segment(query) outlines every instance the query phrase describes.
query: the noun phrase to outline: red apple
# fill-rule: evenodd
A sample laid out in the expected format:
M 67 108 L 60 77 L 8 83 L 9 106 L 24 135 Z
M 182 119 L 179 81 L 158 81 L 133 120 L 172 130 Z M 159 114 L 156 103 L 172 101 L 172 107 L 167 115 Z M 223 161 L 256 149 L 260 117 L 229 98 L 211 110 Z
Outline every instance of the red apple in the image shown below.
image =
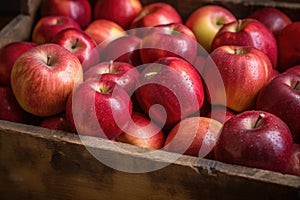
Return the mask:
M 86 81 L 79 85 L 74 91 L 72 95 L 72 109 L 73 117 L 78 134 L 85 136 L 92 136 L 110 139 L 113 139 L 120 135 L 124 129 L 128 126 L 129 120 L 131 119 L 132 109 L 132 103 L 129 96 L 124 89 L 119 86 L 113 81 L 101 80 L 103 81 L 89 80 L 91 81 Z
M 182 120 L 174 126 L 168 135 L 164 146 L 164 150 L 197 157 L 204 158 L 210 158 L 213 154 L 213 149 L 218 139 L 222 126 L 220 122 L 214 119 L 205 117 L 189 117 Z
M 205 63 L 206 59 L 205 56 L 199 55 L 197 55 L 193 63 L 193 65 L 197 70 L 200 74 L 203 74 L 203 70 Z
M 298 75 L 300 76 L 300 65 L 296 65 L 296 66 L 291 67 L 285 70 L 283 73 L 289 73 L 293 74 Z
M 173 24 L 160 25 L 150 28 L 145 34 L 141 41 L 140 48 L 140 55 L 142 63 L 150 63 L 154 62 L 158 59 L 163 57 L 167 57 L 174 56 L 183 58 L 192 63 L 195 59 L 197 55 L 198 46 L 195 35 L 193 33 L 189 28 L 182 24 L 178 23 L 171 23 Z
M 75 124 L 75 123 L 73 115 L 72 100 L 72 94 L 74 93 L 71 93 L 68 97 L 66 105 L 65 114 L 67 125 L 69 132 L 72 132 L 77 134 L 77 130 Z
M 263 7 L 265 8 L 261 8 L 250 14 L 248 17 L 251 18 L 255 19 L 261 22 L 272 32 L 275 37 L 276 39 L 278 35 L 281 31 L 282 31 L 284 27 L 293 22 L 291 20 L 284 12 L 276 8 L 272 7 Z
M 264 87 L 260 91 L 257 99 L 256 106 L 257 109 L 272 113 L 282 119 L 289 127 L 294 137 L 294 142 L 300 142 L 300 125 L 298 119 L 300 119 L 300 76 L 298 75 L 286 73 L 287 74 L 281 74 L 274 78 Z
M 74 20 L 71 18 L 67 16 L 47 16 L 40 18 L 36 23 L 33 28 L 32 37 L 32 41 L 37 43 L 39 44 L 50 43 L 55 35 L 62 30 L 68 28 L 76 28 L 81 29 L 80 25 Z
M 285 173 L 294 175 L 299 176 L 300 176 L 300 144 L 293 144 L 292 151 L 292 153 L 290 161 L 286 170 Z
M 111 62 L 101 62 L 94 66 L 93 66 L 86 71 L 84 73 L 84 81 L 91 80 L 91 79 L 96 80 L 108 80 L 116 82 L 119 85 L 129 94 L 132 94 L 135 88 L 139 78 L 139 73 L 137 69 L 129 63 L 119 62 L 118 61 L 114 62 L 110 61 Z
M 91 22 L 92 18 L 92 12 L 91 3 L 87 0 L 43 0 L 40 7 L 40 11 L 41 17 L 49 16 L 53 15 L 60 16 L 66 16 L 70 17 L 76 21 L 81 27 L 82 28 L 84 28 Z
M 126 34 L 125 30 L 119 25 L 112 21 L 104 19 L 96 19 L 98 20 L 93 20 L 84 30 L 90 37 L 94 39 L 97 44 L 101 44 L 102 42 L 106 42 L 106 43 Z
M 141 63 L 140 55 L 139 53 L 141 38 L 138 37 L 133 35 L 124 35 L 108 43 L 105 48 L 101 54 L 101 60 L 104 61 L 108 61 L 112 60 L 120 62 L 125 62 L 130 64 L 134 66 L 139 66 Z
M 278 70 L 273 68 L 271 75 L 271 78 L 269 79 L 272 79 L 281 74 L 281 73 L 278 72 Z
M 19 123 L 28 123 L 28 119 L 30 114 L 25 111 L 19 104 L 16 99 L 11 88 L 7 86 L 0 86 L 0 100 L 1 98 L 0 105 L 0 120 L 4 120 Z
M 300 32 L 300 22 L 293 22 L 285 27 L 278 36 L 278 43 L 279 57 L 278 68 L 279 72 L 283 72 L 289 68 L 300 64 L 300 40 L 299 36 Z
M 140 1 L 141 0 L 97 0 L 94 6 L 94 19 L 107 19 L 112 21 L 116 23 L 126 30 L 128 29 L 132 20 L 139 14 L 142 9 L 142 5 Z
M 200 116 L 205 117 L 211 112 L 212 108 L 212 106 L 209 102 L 207 98 L 207 95 L 205 90 L 204 93 L 204 98 L 205 96 L 204 101 L 202 107 L 200 109 Z M 205 88 L 206 87 L 208 87 L 205 84 L 205 82 L 203 82 Z M 198 113 L 194 113 L 196 114 L 197 117 L 198 115 Z
M 194 33 L 196 37 L 199 44 L 208 52 L 210 52 L 210 47 L 213 39 L 216 34 L 223 25 L 232 22 L 236 21 L 236 18 L 233 13 L 226 8 L 218 5 L 206 5 L 200 7 L 191 13 L 188 17 L 185 23 L 185 25 L 191 29 Z
M 124 132 L 116 138 L 116 142 L 117 141 L 134 145 L 146 148 L 156 149 L 160 149 L 163 147 L 165 140 L 165 136 L 164 134 L 158 125 L 157 125 L 144 115 L 140 113 L 134 112 L 132 114 L 132 120 L 128 127 L 124 129 Z
M 237 113 L 229 108 L 226 107 L 221 105 L 216 105 L 212 106 L 211 110 L 207 115 L 208 118 L 211 118 L 216 120 L 222 123 L 224 123 L 228 120 L 233 116 L 237 114 Z
M 232 117 L 224 124 L 217 143 L 214 150 L 215 159 L 218 161 L 250 167 L 258 168 L 280 172 L 284 172 L 289 162 L 292 151 L 292 136 L 286 124 L 278 117 L 270 113 L 257 110 L 251 110 L 249 111 L 245 111 Z
M 167 130 L 182 119 L 198 111 L 203 104 L 204 98 L 204 92 L 201 78 L 196 69 L 188 62 L 183 59 L 176 57 L 164 57 L 159 59 L 154 63 L 147 65 L 141 73 L 140 80 L 135 93 L 138 102 L 143 111 L 146 113 L 160 125 L 164 125 Z
M 99 55 L 92 52 L 96 46 L 96 44 L 94 40 L 82 30 L 74 28 L 68 28 L 61 31 L 55 35 L 52 41 L 52 43 L 58 44 L 59 45 L 65 48 L 71 52 L 71 53 L 77 57 L 82 64 L 83 68 L 84 71 L 99 60 Z
M 69 131 L 68 124 L 67 122 L 65 113 L 64 112 L 56 115 L 47 117 L 43 119 L 39 125 L 41 127 L 50 129 L 55 130 Z
M 207 88 L 208 100 L 211 104 L 221 104 L 237 112 L 240 112 L 245 110 L 254 108 L 258 93 L 263 86 L 267 84 L 271 77 L 273 68 L 269 58 L 260 50 L 253 47 L 233 46 L 224 45 L 219 47 L 212 52 L 211 53 L 205 64 L 203 76 L 205 83 L 211 87 Z M 222 78 L 222 82 L 216 80 L 218 72 Z M 215 67 L 219 70 L 216 73 Z M 222 92 L 225 87 L 225 94 Z M 226 102 L 224 102 L 224 98 L 226 98 Z
M 176 9 L 171 5 L 163 2 L 155 2 L 157 3 L 152 3 L 144 6 L 137 16 L 133 19 L 130 25 L 130 29 L 145 27 L 151 27 L 164 24 L 177 23 L 182 23 L 182 19 L 180 15 Z
M 11 83 L 10 78 L 11 70 L 16 59 L 25 52 L 33 47 L 37 46 L 37 44 L 33 42 L 22 41 L 18 41 L 16 42 L 12 42 L 5 45 L 0 48 L 0 77 L 1 77 L 0 81 L 0 85 L 6 86 L 10 86 Z
M 65 106 L 68 96 L 76 85 L 83 81 L 83 74 L 82 67 L 78 58 L 71 53 L 66 49 L 56 44 L 52 44 L 44 44 L 30 49 L 20 56 L 16 61 L 11 72 L 11 86 L 14 94 L 17 100 L 23 109 L 32 114 L 39 116 L 51 116 L 62 112 L 65 110 Z
M 251 46 L 256 48 L 264 52 L 269 58 L 272 64 L 273 68 L 277 67 L 278 52 L 277 43 L 275 38 L 271 31 L 263 24 L 257 20 L 249 18 L 245 18 L 237 21 L 226 24 L 218 31 L 213 40 L 211 46 L 211 52 L 218 47 L 225 45 Z

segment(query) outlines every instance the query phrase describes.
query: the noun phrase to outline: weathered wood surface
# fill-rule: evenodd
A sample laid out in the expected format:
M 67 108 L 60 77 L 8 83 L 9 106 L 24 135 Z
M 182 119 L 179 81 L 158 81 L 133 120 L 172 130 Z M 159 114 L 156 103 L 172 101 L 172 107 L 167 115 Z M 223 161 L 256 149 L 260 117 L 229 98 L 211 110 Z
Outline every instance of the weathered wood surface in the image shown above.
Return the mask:
M 226 164 L 209 160 L 185 156 L 180 157 L 176 162 L 156 171 L 145 173 L 129 173 L 118 171 L 106 166 L 93 157 L 82 144 L 78 136 L 68 133 L 30 126 L 1 121 L 0 126 L 0 192 L 2 199 L 132 199 L 190 199 L 299 199 L 300 177 L 285 175 L 264 170 L 254 169 Z M 156 164 L 167 162 L 175 154 L 162 152 L 160 159 L 142 155 L 138 157 L 127 152 L 132 151 L 141 153 L 148 150 L 129 145 L 117 143 L 124 150 L 116 150 L 114 142 L 106 140 L 98 140 L 93 146 L 94 150 L 100 154 L 108 153 L 113 157 L 118 158 L 123 165 Z
M 39 7 L 41 1 L 39 0 L 20 0 L 20 6 L 20 10 L 18 15 L 13 19 L 4 27 L 1 29 L 0 34 L 0 47 L 1 47 L 11 42 L 20 41 L 31 40 L 30 36 L 32 31 L 32 28 L 36 20 L 37 15 L 37 11 Z

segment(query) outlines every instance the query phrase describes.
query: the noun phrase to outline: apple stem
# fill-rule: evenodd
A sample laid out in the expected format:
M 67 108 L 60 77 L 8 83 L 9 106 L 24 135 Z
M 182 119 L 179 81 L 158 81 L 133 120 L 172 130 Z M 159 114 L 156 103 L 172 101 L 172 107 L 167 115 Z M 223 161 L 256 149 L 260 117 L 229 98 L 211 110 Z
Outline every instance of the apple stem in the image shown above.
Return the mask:
M 238 51 L 235 47 L 234 52 L 234 54 L 238 54 Z
M 239 18 L 237 26 L 237 31 L 236 29 L 237 32 L 241 30 L 242 22 L 241 18 L 240 20 Z
M 72 49 L 76 48 L 77 44 L 78 44 L 79 40 L 77 37 L 76 40 L 74 44 L 72 45 Z
M 300 84 L 299 83 L 300 81 L 297 81 L 294 87 L 295 90 L 297 90 L 297 89 Z
M 113 60 L 110 60 L 109 63 L 109 71 L 111 74 L 113 65 Z
M 47 61 L 46 63 L 49 67 L 51 63 L 51 55 L 47 55 Z
M 259 114 L 258 118 L 255 123 L 254 125 L 254 129 L 255 128 L 259 127 L 259 125 L 261 121 L 265 116 L 266 115 L 262 113 L 260 114 Z
M 104 88 L 100 88 L 100 92 L 103 93 L 108 94 L 110 92 L 110 88 L 108 87 L 102 87 Z

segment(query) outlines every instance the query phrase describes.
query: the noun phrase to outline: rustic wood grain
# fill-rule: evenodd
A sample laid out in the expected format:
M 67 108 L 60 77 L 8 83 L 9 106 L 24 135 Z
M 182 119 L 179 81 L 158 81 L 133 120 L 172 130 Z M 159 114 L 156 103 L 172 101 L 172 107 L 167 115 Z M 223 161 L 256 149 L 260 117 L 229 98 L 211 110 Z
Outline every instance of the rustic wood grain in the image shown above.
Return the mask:
M 31 27 L 33 24 L 33 20 L 31 16 L 19 14 L 4 27 L 0 32 L 0 47 L 1 47 L 11 42 L 20 41 L 24 41 L 29 39 L 29 36 L 32 30 L 24 27 Z
M 175 162 L 159 170 L 146 173 L 128 173 L 112 169 L 98 161 L 94 156 L 89 153 L 77 135 L 69 133 L 3 121 L 0 121 L 0 193 L 4 199 L 131 199 L 224 199 L 298 199 L 300 183 L 299 177 L 239 166 L 230 165 L 214 161 L 187 156 L 182 156 Z M 129 150 L 142 153 L 149 150 L 130 145 L 99 139 L 89 144 L 98 154 L 108 154 L 120 160 L 123 165 L 158 164 L 167 161 L 176 154 L 161 152 L 160 158 L 156 158 L 142 155 L 138 157 L 127 152 Z M 116 150 L 115 144 L 120 146 L 124 150 Z
M 0 34 L 0 47 L 1 47 L 9 43 L 17 41 L 26 41 L 31 39 L 30 37 L 34 23 L 36 22 L 37 12 L 38 8 L 39 10 L 40 0 L 20 0 L 20 10 L 18 15 L 13 19 L 4 27 L 1 29 Z
M 40 5 L 42 1 L 43 0 L 19 0 L 20 8 L 20 13 L 22 14 L 33 15 L 38 14 L 37 11 L 38 10 Z

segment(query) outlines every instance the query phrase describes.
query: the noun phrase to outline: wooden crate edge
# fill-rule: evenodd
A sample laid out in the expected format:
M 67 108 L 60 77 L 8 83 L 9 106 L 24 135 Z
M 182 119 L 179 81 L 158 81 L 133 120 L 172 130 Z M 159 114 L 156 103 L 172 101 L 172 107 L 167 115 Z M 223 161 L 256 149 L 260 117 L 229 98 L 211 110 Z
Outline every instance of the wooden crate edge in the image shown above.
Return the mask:
M 0 134 L 4 132 L 29 135 L 34 138 L 41 138 L 46 140 L 68 144 L 84 145 L 89 149 L 93 149 L 96 151 L 103 151 L 103 150 L 116 153 L 123 155 L 129 155 L 138 159 L 145 159 L 153 162 L 164 163 L 168 163 L 189 168 L 197 173 L 203 172 L 207 174 L 207 176 L 215 176 L 219 174 L 244 178 L 254 181 L 262 182 L 279 185 L 292 188 L 300 189 L 300 177 L 286 174 L 283 174 L 271 171 L 228 164 L 216 161 L 188 156 L 183 155 L 179 156 L 175 153 L 158 150 L 158 154 L 147 154 L 150 149 L 143 148 L 128 144 L 111 141 L 105 139 L 90 137 L 82 137 L 85 139 L 84 143 L 77 134 L 60 131 L 52 130 L 35 126 L 27 125 L 0 120 Z

